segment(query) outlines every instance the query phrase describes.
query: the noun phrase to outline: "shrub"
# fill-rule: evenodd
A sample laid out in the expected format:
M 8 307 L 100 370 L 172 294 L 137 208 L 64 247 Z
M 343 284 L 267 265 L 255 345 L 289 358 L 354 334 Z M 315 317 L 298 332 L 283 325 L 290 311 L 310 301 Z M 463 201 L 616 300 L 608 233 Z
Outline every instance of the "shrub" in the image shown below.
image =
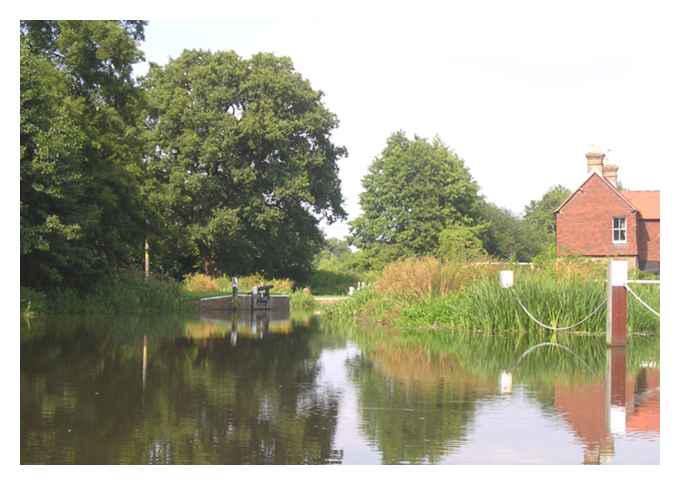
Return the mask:
M 232 276 L 226 275 L 216 278 L 203 274 L 197 273 L 186 276 L 184 280 L 183 287 L 184 291 L 192 297 L 200 297 L 223 293 L 224 294 L 231 294 L 232 289 L 231 282 Z M 250 292 L 253 286 L 269 285 L 273 285 L 272 293 L 284 294 L 288 294 L 292 293 L 294 284 L 292 280 L 286 279 L 267 279 L 259 273 L 243 276 L 238 276 L 238 287 L 240 292 Z
M 221 289 L 218 280 L 214 279 L 207 275 L 199 273 L 191 274 L 185 277 L 183 284 L 185 290 L 192 293 L 211 292 L 217 291 Z
M 302 310 L 311 310 L 315 308 L 316 303 L 314 298 L 310 292 L 304 291 L 298 290 L 300 291 L 294 291 L 290 296 L 290 300 L 291 306 L 293 311 Z
M 44 312 L 47 306 L 47 298 L 44 293 L 33 289 L 21 286 L 20 289 L 20 309 L 22 318 L 30 319 Z
M 172 279 L 152 274 L 147 280 L 143 273 L 128 271 L 120 271 L 100 281 L 87 291 L 80 291 L 70 288 L 59 288 L 49 291 L 42 299 L 45 303 L 41 304 L 37 313 L 44 315 L 75 314 L 100 315 L 110 315 L 144 313 L 168 313 L 187 309 L 182 298 L 180 285 Z M 36 295 L 36 292 L 23 290 L 26 295 Z M 31 302 L 31 311 L 38 310 Z M 35 297 L 27 297 L 31 301 L 37 301 Z
M 289 279 L 268 279 L 259 273 L 255 273 L 250 275 L 240 276 L 238 278 L 238 286 L 240 292 L 250 292 L 254 286 L 273 285 L 271 291 L 272 293 L 289 294 L 293 292 L 294 282 Z M 224 288 L 231 292 L 231 277 L 226 275 L 219 280 L 224 282 Z

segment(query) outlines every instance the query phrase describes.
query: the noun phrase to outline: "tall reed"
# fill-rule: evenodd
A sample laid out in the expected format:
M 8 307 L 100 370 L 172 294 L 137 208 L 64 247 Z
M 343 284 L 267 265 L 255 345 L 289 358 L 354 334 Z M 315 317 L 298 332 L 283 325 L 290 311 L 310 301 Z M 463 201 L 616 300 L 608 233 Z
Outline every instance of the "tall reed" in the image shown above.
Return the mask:
M 186 302 L 182 297 L 180 285 L 174 280 L 156 275 L 152 275 L 147 279 L 142 273 L 134 272 L 120 272 L 101 282 L 93 288 L 84 293 L 71 289 L 55 289 L 47 293 L 47 302 L 46 314 L 97 314 L 114 315 L 134 313 L 166 313 L 187 310 Z
M 415 258 L 388 265 L 372 290 L 361 292 L 351 299 L 328 310 L 327 315 L 329 319 L 359 320 L 363 323 L 390 325 L 406 330 L 435 329 L 452 329 L 475 333 L 492 334 L 507 332 L 545 334 L 551 331 L 536 324 L 521 308 L 518 299 L 537 320 L 554 329 L 573 325 L 597 310 L 581 324 L 573 328 L 571 332 L 604 333 L 606 324 L 606 287 L 604 266 L 578 260 L 561 260 L 546 262 L 533 269 L 522 268 L 516 271 L 514 289 L 500 288 L 497 275 L 503 265 L 458 265 L 440 262 L 433 258 Z M 659 321 L 655 316 L 631 298 L 629 305 L 629 332 L 658 333 Z M 658 308 L 659 286 L 644 286 L 636 290 L 653 308 Z

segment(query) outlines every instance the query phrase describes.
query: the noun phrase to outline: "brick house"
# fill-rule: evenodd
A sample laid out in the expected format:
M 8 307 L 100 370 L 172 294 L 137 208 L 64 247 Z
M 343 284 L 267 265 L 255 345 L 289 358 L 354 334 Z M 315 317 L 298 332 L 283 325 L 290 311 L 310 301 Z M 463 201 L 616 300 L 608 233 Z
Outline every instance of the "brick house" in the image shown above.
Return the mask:
M 555 212 L 557 257 L 575 255 L 596 258 L 608 258 L 627 259 L 632 266 L 647 271 L 660 272 L 660 191 L 633 191 L 619 190 L 617 178 L 618 166 L 604 164 L 605 155 L 594 147 L 586 154 L 588 170 L 588 176 L 581 186 L 566 199 Z

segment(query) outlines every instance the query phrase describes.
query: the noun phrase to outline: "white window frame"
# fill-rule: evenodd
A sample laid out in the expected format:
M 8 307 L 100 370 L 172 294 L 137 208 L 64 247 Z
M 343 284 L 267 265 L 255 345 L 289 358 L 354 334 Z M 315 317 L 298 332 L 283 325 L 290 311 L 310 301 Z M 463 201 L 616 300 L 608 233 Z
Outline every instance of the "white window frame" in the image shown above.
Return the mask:
M 627 222 L 626 217 L 616 217 L 616 216 L 612 218 L 612 240 L 614 244 L 627 244 Z M 616 240 L 617 232 L 623 235 L 623 239 Z M 617 228 L 617 221 L 622 221 L 622 223 Z

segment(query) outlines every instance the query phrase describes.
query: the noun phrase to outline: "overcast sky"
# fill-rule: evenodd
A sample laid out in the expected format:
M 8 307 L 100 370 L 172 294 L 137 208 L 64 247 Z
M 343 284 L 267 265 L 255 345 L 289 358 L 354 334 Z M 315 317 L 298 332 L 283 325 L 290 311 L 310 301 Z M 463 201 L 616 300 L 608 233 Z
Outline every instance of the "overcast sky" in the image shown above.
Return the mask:
M 619 177 L 628 189 L 661 189 L 665 167 L 677 162 L 678 77 L 675 68 L 678 41 L 671 15 L 648 2 L 645 9 L 624 6 L 623 2 L 561 2 L 467 2 L 443 9 L 422 1 L 394 9 L 388 4 L 360 4 L 362 8 L 304 3 L 296 8 L 271 3 L 268 9 L 245 7 L 218 13 L 210 20 L 149 21 L 143 48 L 149 61 L 163 64 L 186 48 L 231 49 L 246 58 L 261 50 L 291 57 L 298 71 L 325 94 L 325 105 L 339 117 L 340 124 L 333 141 L 346 146 L 350 155 L 340 163 L 340 177 L 350 220 L 360 214 L 361 179 L 374 157 L 381 151 L 389 134 L 397 130 L 430 138 L 437 134 L 463 159 L 488 200 L 519 213 L 531 199 L 539 198 L 551 185 L 562 184 L 574 190 L 586 177 L 585 153 L 591 143 L 609 151 L 608 160 L 620 166 Z M 346 223 L 325 228 L 330 237 L 347 234 Z M 145 73 L 147 67 L 138 65 L 137 74 Z

